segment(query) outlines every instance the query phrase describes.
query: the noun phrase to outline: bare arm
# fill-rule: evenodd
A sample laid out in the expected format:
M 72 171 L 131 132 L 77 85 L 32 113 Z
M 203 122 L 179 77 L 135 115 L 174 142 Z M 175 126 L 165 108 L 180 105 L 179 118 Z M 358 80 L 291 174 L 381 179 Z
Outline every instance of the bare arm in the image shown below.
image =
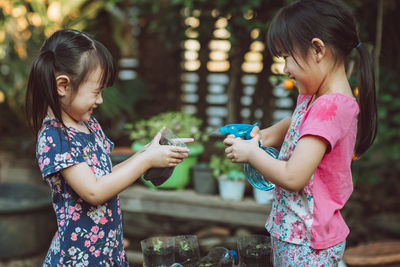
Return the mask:
M 267 128 L 261 130 L 260 131 L 258 127 L 254 127 L 251 134 L 253 137 L 260 133 L 262 137 L 261 140 L 262 145 L 266 147 L 276 147 L 281 146 L 284 140 L 285 135 L 289 128 L 291 121 L 291 117 L 288 117 L 283 119 L 275 124 Z
M 291 117 L 288 117 L 283 119 L 277 123 L 265 129 L 261 130 L 262 139 L 261 141 L 264 147 L 265 146 L 273 146 L 271 147 L 281 146 L 284 140 L 287 131 L 288 131 L 291 121 Z
M 239 139 L 227 138 L 224 142 L 231 147 L 226 148 L 227 157 L 233 161 L 231 162 L 248 162 L 259 171 L 273 183 L 287 190 L 295 192 L 299 191 L 306 185 L 325 154 L 328 145 L 325 140 L 314 136 L 307 136 L 300 139 L 292 155 L 288 161 L 279 160 L 273 158 L 257 146 L 258 138 L 254 138 L 250 143 Z
M 127 164 L 129 164 L 127 163 L 131 161 L 130 160 L 136 157 L 142 153 L 146 148 L 147 150 L 147 148 L 149 144 L 146 145 L 141 149 L 126 160 L 123 161 L 114 166 L 112 166 L 112 171 L 114 171 L 123 166 Z
M 97 205 L 103 203 L 125 189 L 134 182 L 147 170 L 152 167 L 173 167 L 180 163 L 187 157 L 188 149 L 176 146 L 162 146 L 157 143 L 152 144 L 134 155 L 122 163 L 117 165 L 112 172 L 98 179 L 85 162 L 77 164 L 63 170 L 62 173 L 66 181 L 73 189 L 76 193 L 86 201 L 93 205 Z M 188 143 L 194 139 L 188 139 Z
M 113 170 L 113 172 L 103 176 L 99 179 L 97 179 L 93 172 L 85 162 L 72 166 L 63 170 L 62 173 L 67 183 L 73 188 L 76 193 L 86 201 L 93 205 L 97 205 L 103 203 L 128 187 L 132 183 L 138 179 L 142 173 L 146 171 L 150 166 L 149 160 L 143 155 L 139 155 L 135 158 L 127 159 L 130 163 Z

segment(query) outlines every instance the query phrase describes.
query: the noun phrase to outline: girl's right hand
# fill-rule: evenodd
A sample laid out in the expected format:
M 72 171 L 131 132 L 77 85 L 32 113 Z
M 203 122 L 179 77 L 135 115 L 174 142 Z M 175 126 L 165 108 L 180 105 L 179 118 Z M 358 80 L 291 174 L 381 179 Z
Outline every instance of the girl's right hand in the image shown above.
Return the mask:
M 149 159 L 151 167 L 156 167 L 160 168 L 165 167 L 174 167 L 183 161 L 183 159 L 188 157 L 189 150 L 187 147 L 183 147 L 166 145 L 160 145 L 160 142 L 162 130 L 153 138 L 151 143 L 145 146 L 143 153 L 146 153 Z M 179 141 L 186 143 L 195 141 L 193 138 L 179 138 Z
M 256 127 L 253 127 L 252 132 L 251 130 L 250 136 L 253 138 L 258 135 L 259 135 L 261 144 L 262 144 L 262 137 L 260 129 L 258 126 L 254 126 Z

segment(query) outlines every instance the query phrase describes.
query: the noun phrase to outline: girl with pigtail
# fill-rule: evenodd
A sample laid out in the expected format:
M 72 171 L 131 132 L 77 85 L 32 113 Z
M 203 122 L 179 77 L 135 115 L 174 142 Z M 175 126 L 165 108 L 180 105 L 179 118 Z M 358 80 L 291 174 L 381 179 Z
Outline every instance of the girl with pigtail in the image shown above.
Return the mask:
M 267 36 L 267 46 L 273 56 L 283 57 L 285 61 L 284 72 L 294 81 L 299 93 L 296 107 L 292 116 L 262 130 L 255 126 L 252 132 L 253 139 L 245 141 L 230 135 L 224 140 L 227 156 L 232 162 L 249 163 L 276 185 L 272 207 L 266 226 L 271 236 L 274 266 L 337 266 L 343 255 L 346 240 L 349 230 L 340 212 L 353 191 L 351 164 L 353 153 L 359 157 L 372 145 L 377 132 L 377 111 L 375 85 L 372 58 L 367 48 L 359 39 L 354 18 L 347 7 L 341 1 L 331 0 L 299 0 L 281 9 L 274 18 L 269 28 Z M 355 97 L 346 76 L 345 60 L 355 48 L 359 52 L 360 62 L 358 73 L 359 100 Z M 281 147 L 278 159 L 274 159 L 258 146 L 260 140 L 263 147 Z
M 37 136 L 37 144 L 36 155 L 43 178 L 51 188 L 53 206 L 57 219 L 58 227 L 42 266 L 129 266 L 123 246 L 123 233 L 121 212 L 118 194 L 134 182 L 147 170 L 153 167 L 174 167 L 187 157 L 188 149 L 176 146 L 161 146 L 159 142 L 162 134 L 158 133 L 150 144 L 130 158 L 113 167 L 109 158 L 114 145 L 105 134 L 100 125 L 93 115 L 93 110 L 103 103 L 102 92 L 104 88 L 113 84 L 116 72 L 112 57 L 109 52 L 103 45 L 86 34 L 76 30 L 68 29 L 57 31 L 44 42 L 39 54 L 33 62 L 28 81 L 26 97 L 26 111 L 28 122 Z M 192 142 L 192 138 L 181 138 L 182 142 Z

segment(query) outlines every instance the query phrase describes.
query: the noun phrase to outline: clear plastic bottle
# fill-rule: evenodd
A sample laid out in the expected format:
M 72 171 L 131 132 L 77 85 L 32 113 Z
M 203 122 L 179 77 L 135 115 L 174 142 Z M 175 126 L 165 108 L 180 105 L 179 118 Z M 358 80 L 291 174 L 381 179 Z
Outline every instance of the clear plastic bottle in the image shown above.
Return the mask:
M 174 167 L 167 167 L 163 168 L 151 168 L 145 172 L 143 176 L 145 180 L 150 181 L 154 186 L 158 186 L 164 183 L 172 174 L 174 170 Z M 169 129 L 164 129 L 160 141 L 160 145 L 170 145 L 183 147 L 187 147 L 185 143 L 181 142 Z
M 249 163 L 245 163 L 244 166 L 244 172 L 247 179 L 252 186 L 260 190 L 267 191 L 271 190 L 275 188 L 275 185 L 272 183 L 266 178 L 256 169 L 251 165 Z M 278 158 L 279 152 L 275 148 L 271 147 L 264 147 L 260 145 L 260 149 L 261 148 L 274 158 Z
M 209 253 L 204 257 L 200 259 L 198 263 L 198 267 L 206 267 L 210 266 L 217 267 L 233 267 L 235 262 L 237 259 L 237 255 L 236 251 L 232 250 L 228 250 L 227 248 L 221 247 L 216 247 L 212 249 L 211 249 Z

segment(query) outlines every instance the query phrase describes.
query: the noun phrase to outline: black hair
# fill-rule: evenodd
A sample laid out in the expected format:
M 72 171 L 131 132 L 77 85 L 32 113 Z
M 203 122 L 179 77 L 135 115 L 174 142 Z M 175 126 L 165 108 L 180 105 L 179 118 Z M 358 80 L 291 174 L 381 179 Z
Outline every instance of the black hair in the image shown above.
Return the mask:
M 46 116 L 50 107 L 56 119 L 61 125 L 65 127 L 61 114 L 61 107 L 57 91 L 56 82 L 56 75 L 65 74 L 70 78 L 71 88 L 76 92 L 81 84 L 87 79 L 89 74 L 100 65 L 102 72 L 99 83 L 102 88 L 110 86 L 114 83 L 116 72 L 112 57 L 108 50 L 99 42 L 93 39 L 87 34 L 77 30 L 69 29 L 64 29 L 55 32 L 46 40 L 40 50 L 40 54 L 34 60 L 30 71 L 26 94 L 26 116 L 28 124 L 36 135 L 39 131 L 43 120 Z
M 360 43 L 358 36 L 355 19 L 347 7 L 341 2 L 337 0 L 299 0 L 279 10 L 273 19 L 269 28 L 267 36 L 267 45 L 270 52 L 273 56 L 281 56 L 282 53 L 288 53 L 298 62 L 294 56 L 294 48 L 298 49 L 298 54 L 305 59 L 312 44 L 311 42 L 313 38 L 319 38 L 330 48 L 337 62 L 344 62 L 347 57 L 355 47 L 359 51 L 360 57 L 360 65 L 358 75 L 359 101 L 360 110 L 358 126 L 358 131 L 355 151 L 356 155 L 360 156 L 372 145 L 377 133 L 378 125 L 375 82 L 372 57 L 366 46 Z

